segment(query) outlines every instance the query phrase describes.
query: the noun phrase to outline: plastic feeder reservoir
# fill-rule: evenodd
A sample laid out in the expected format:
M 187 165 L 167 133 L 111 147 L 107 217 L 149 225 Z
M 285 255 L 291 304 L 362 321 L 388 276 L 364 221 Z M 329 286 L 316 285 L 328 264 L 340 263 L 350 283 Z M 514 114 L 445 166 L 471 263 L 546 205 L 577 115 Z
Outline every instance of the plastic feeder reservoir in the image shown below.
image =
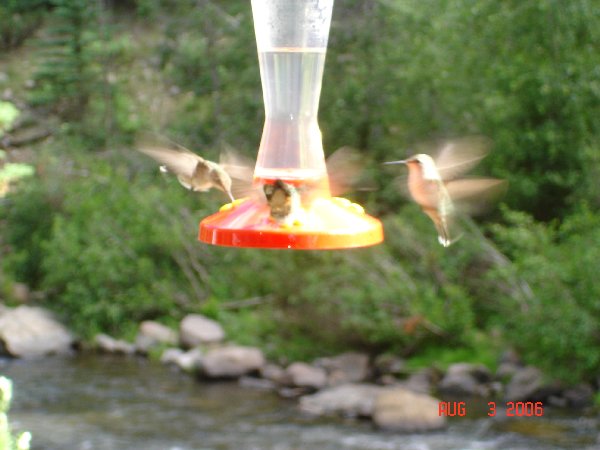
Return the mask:
M 223 206 L 219 212 L 204 219 L 200 224 L 199 240 L 215 245 L 262 248 L 327 249 L 360 247 L 377 244 L 383 241 L 383 230 L 380 221 L 366 214 L 361 206 L 343 198 L 331 197 L 321 135 L 317 120 L 318 107 L 333 4 L 333 0 L 252 0 L 252 5 L 266 115 L 265 123 L 254 174 L 254 186 L 258 194 Z

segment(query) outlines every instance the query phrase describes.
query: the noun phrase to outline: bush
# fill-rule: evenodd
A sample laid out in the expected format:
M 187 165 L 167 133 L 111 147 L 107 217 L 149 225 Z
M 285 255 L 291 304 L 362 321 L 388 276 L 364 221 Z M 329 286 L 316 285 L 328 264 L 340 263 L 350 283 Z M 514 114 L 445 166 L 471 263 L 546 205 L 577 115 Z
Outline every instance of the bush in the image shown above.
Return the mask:
M 600 368 L 600 308 L 598 302 L 600 291 L 597 281 L 597 263 L 600 259 L 600 218 L 584 206 L 561 224 L 547 225 L 535 222 L 531 217 L 523 213 L 506 211 L 507 225 L 495 225 L 492 229 L 502 248 L 511 256 L 515 265 L 504 269 L 516 272 L 517 276 L 527 281 L 533 293 L 532 301 L 522 304 L 512 297 L 505 296 L 498 299 L 503 311 L 503 324 L 506 328 L 505 335 L 528 361 L 543 367 L 568 381 L 584 379 L 592 380 Z
M 0 51 L 5 50 L 10 50 L 19 47 L 28 38 L 34 33 L 41 23 L 43 14 L 47 6 L 47 2 L 43 0 L 6 0 L 0 6 Z
M 0 450 L 29 450 L 30 446 L 31 434 L 28 432 L 24 432 L 15 438 L 12 434 L 12 430 L 10 428 L 7 415 L 12 399 L 12 381 L 3 376 L 0 376 Z

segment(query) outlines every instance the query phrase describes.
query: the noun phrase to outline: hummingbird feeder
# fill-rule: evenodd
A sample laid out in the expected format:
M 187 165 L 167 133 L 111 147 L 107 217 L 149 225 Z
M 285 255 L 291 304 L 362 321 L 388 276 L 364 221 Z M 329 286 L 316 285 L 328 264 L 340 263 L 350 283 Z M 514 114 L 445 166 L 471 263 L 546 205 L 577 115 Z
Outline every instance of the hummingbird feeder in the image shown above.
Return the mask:
M 210 244 L 240 247 L 304 249 L 340 249 L 374 245 L 384 241 L 381 221 L 366 214 L 361 206 L 344 198 L 331 196 L 320 130 L 317 121 L 318 107 L 333 5 L 333 0 L 252 0 L 252 7 L 266 117 L 254 173 L 254 186 L 266 194 L 267 200 L 248 197 L 225 205 L 216 213 L 200 221 L 199 240 Z

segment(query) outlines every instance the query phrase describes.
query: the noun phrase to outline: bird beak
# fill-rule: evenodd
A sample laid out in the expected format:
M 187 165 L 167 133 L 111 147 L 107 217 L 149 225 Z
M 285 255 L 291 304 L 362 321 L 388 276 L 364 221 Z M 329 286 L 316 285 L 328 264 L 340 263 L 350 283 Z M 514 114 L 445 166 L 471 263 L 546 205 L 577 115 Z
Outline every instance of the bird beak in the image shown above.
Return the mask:
M 382 164 L 384 165 L 389 165 L 402 164 L 406 164 L 409 162 L 406 160 L 399 160 L 397 161 L 386 162 Z

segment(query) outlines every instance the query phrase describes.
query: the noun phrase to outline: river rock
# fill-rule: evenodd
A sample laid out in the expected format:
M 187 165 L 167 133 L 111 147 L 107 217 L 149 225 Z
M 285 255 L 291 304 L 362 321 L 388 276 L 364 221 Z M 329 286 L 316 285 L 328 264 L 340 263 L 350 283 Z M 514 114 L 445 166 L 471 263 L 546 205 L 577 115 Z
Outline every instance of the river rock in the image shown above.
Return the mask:
M 16 282 L 12 284 L 12 289 L 11 298 L 20 303 L 28 303 L 31 297 L 31 293 L 29 287 L 25 284 Z
M 350 383 L 342 385 L 326 388 L 314 394 L 304 396 L 300 398 L 299 406 L 300 410 L 306 413 L 314 415 L 340 415 L 346 417 L 370 417 L 373 412 L 374 403 L 377 396 L 384 388 L 377 385 Z
M 161 362 L 168 364 L 172 364 L 178 367 L 185 372 L 198 372 L 202 367 L 204 356 L 204 354 L 200 348 L 196 348 L 186 351 L 176 348 L 171 348 L 164 351 L 161 357 Z
M 135 353 L 135 345 L 132 344 L 123 340 L 119 340 L 105 334 L 97 334 L 94 339 L 94 343 L 97 349 L 102 352 L 109 353 L 128 355 Z
M 509 362 L 501 362 L 498 367 L 495 375 L 497 379 L 507 381 L 511 379 L 518 371 L 522 369 L 522 366 Z
M 428 394 L 432 392 L 437 384 L 440 380 L 442 375 L 440 371 L 432 367 L 420 369 L 416 372 L 410 375 L 408 379 L 400 382 L 401 387 L 403 387 L 411 391 L 418 393 Z
M 238 383 L 240 386 L 254 389 L 267 390 L 274 390 L 277 388 L 277 384 L 267 379 L 250 376 L 243 376 L 238 379 Z
M 324 387 L 327 383 L 327 374 L 324 368 L 314 366 L 301 362 L 296 362 L 288 366 L 285 372 L 287 378 L 290 384 L 297 387 L 303 387 L 317 389 Z
M 324 368 L 327 372 L 327 384 L 332 386 L 341 384 L 361 382 L 368 378 L 370 374 L 369 358 L 368 354 L 349 352 L 334 357 L 326 358 L 321 358 L 314 362 L 316 366 Z
M 173 348 L 168 348 L 163 351 L 160 358 L 160 362 L 167 365 L 175 365 L 178 357 L 185 353 L 185 351 L 179 348 L 171 347 Z
M 378 356 L 377 356 L 374 362 L 375 369 L 379 375 L 403 376 L 408 374 L 407 364 L 405 359 L 393 355 L 387 354 L 383 354 Z
M 447 395 L 468 396 L 489 396 L 492 392 L 492 384 L 491 386 L 492 377 L 491 372 L 483 364 L 458 363 L 450 365 L 445 375 L 438 386 L 439 391 Z
M 377 427 L 387 430 L 406 432 L 418 432 L 434 430 L 443 428 L 446 424 L 445 417 L 439 416 L 438 411 L 439 401 L 428 395 L 412 392 L 404 388 L 398 387 L 396 388 L 386 388 L 375 398 L 373 410 L 373 421 Z
M 13 309 L 5 309 L 0 316 L 0 345 L 9 355 L 25 358 L 38 357 L 51 354 L 67 354 L 71 352 L 74 344 L 74 339 L 71 333 L 60 323 L 56 320 L 50 312 L 41 308 L 22 305 Z
M 284 385 L 291 384 L 291 380 L 284 369 L 278 365 L 271 363 L 266 363 L 260 370 L 261 377 L 272 382 L 280 385 Z
M 203 360 L 202 365 L 203 372 L 206 376 L 216 378 L 236 378 L 258 370 L 265 364 L 265 359 L 261 350 L 257 348 L 231 345 L 233 346 L 218 347 L 208 351 Z
M 546 383 L 543 374 L 538 368 L 532 366 L 528 366 L 519 370 L 512 378 L 506 387 L 505 397 L 506 401 L 545 401 L 549 396 L 560 396 L 560 387 L 556 384 L 550 383 Z
M 191 348 L 206 343 L 221 342 L 225 337 L 224 331 L 219 323 L 202 315 L 196 314 L 189 314 L 180 322 L 180 341 L 183 346 L 187 348 Z
M 142 353 L 147 353 L 153 347 L 160 345 L 176 345 L 178 337 L 176 332 L 170 328 L 160 323 L 153 321 L 145 321 L 140 324 L 138 333 L 135 340 L 135 346 L 138 351 Z
M 594 390 L 588 383 L 582 383 L 566 389 L 562 392 L 562 396 L 566 401 L 568 406 L 576 408 L 580 408 L 588 406 L 593 403 Z

